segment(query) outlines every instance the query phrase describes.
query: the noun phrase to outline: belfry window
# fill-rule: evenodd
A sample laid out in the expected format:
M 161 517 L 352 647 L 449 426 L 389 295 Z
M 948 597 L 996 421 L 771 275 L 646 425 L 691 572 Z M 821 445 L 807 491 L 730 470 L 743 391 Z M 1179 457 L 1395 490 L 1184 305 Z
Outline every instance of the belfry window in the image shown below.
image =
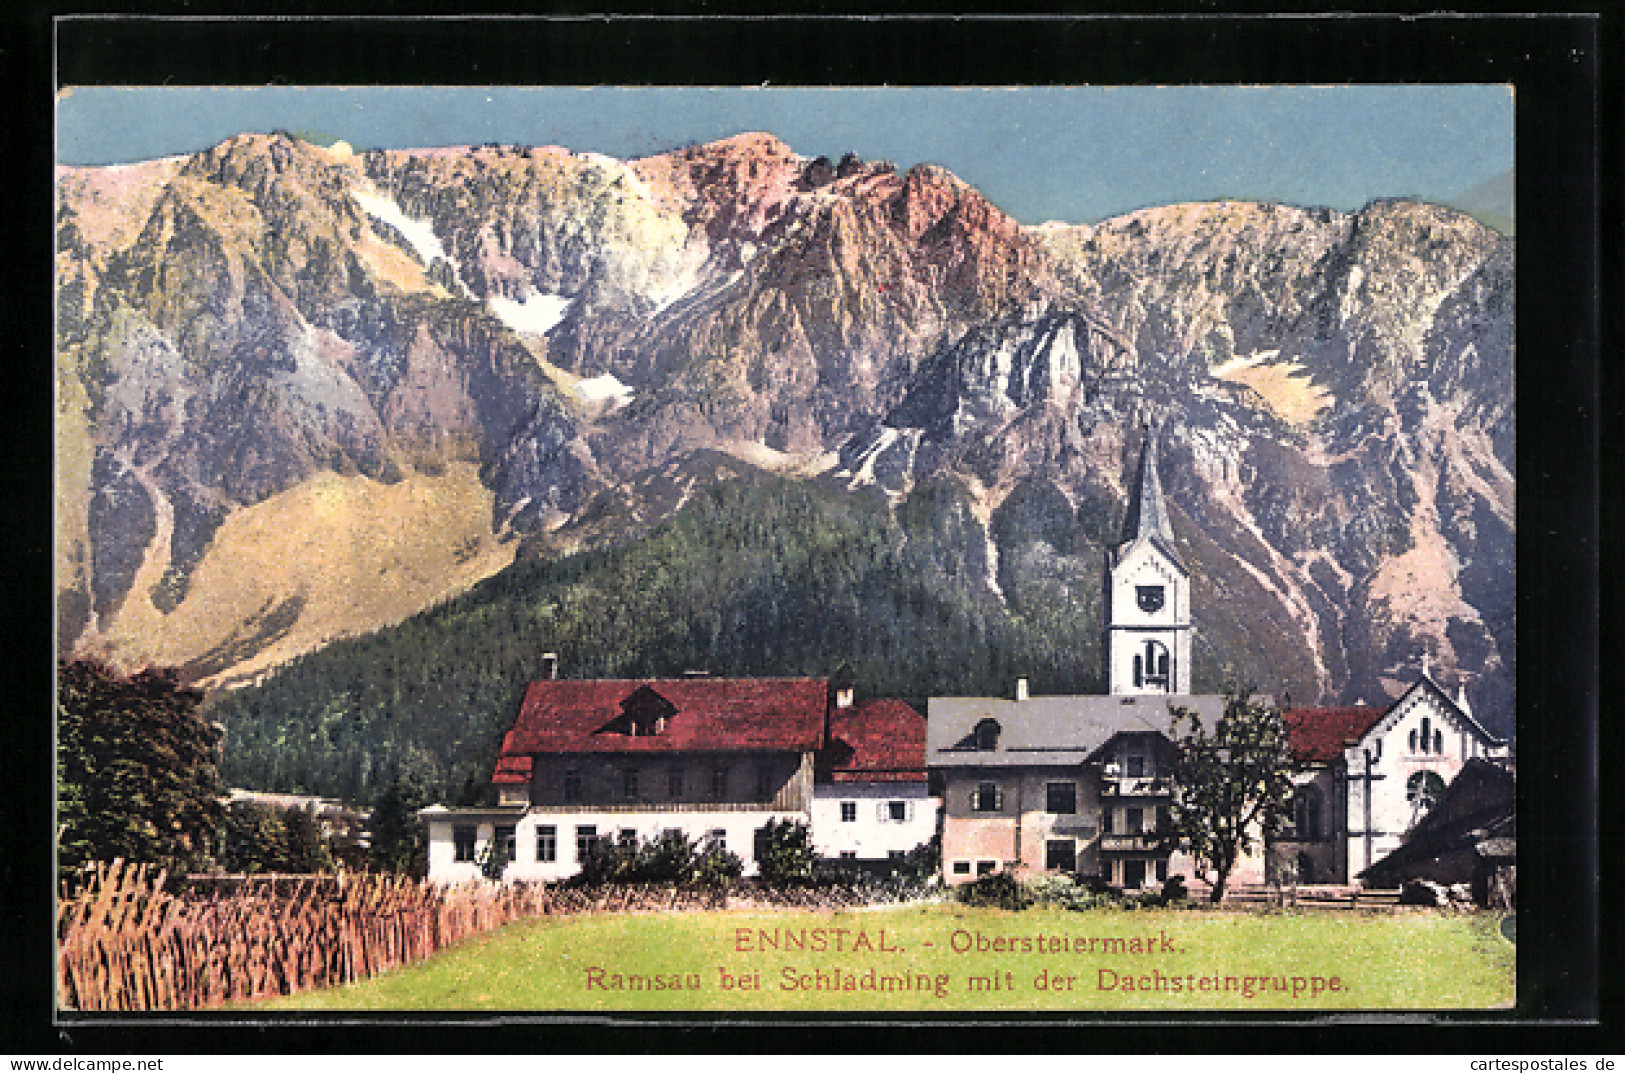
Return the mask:
M 1169 689 L 1169 654 L 1166 646 L 1157 640 L 1147 640 L 1144 645 L 1143 652 L 1135 655 L 1133 659 L 1133 681 L 1136 688 L 1154 687 L 1165 690 Z

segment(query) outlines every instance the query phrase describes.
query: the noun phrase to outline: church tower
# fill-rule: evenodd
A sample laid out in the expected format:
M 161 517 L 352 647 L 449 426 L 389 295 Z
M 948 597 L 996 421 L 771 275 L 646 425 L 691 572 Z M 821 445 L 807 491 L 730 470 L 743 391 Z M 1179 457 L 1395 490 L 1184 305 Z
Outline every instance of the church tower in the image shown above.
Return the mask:
M 1192 631 L 1188 573 L 1174 552 L 1171 529 L 1157 471 L 1156 428 L 1145 432 L 1137 483 L 1130 496 L 1122 542 L 1109 553 L 1106 592 L 1107 674 L 1110 694 L 1190 694 L 1190 658 Z

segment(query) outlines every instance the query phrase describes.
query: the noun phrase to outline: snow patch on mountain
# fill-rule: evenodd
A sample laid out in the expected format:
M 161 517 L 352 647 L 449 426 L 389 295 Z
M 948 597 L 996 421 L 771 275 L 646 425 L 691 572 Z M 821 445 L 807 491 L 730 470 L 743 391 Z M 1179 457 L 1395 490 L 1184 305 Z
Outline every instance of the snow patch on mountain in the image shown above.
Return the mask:
M 572 296 L 532 292 L 522 299 L 514 300 L 496 293 L 489 295 L 488 304 L 492 312 L 506 325 L 515 331 L 540 335 L 545 334 L 558 324 L 567 314 L 575 300 Z
M 352 196 L 365 212 L 377 219 L 392 226 L 404 236 L 425 265 L 432 264 L 437 258 L 451 261 L 444 247 L 434 230 L 430 220 L 410 218 L 393 198 L 375 192 L 363 190 L 352 190 Z
M 577 381 L 572 388 L 578 398 L 590 403 L 609 401 L 617 409 L 630 403 L 635 395 L 634 389 L 626 385 L 611 374 L 605 373 L 598 376 Z

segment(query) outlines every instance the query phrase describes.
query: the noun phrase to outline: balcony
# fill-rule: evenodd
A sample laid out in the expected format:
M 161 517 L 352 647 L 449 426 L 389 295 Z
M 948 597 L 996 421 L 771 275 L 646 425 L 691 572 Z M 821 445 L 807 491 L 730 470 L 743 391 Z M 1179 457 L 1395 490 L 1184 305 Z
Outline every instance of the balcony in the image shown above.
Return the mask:
M 1103 835 L 1100 840 L 1099 851 L 1106 853 L 1122 853 L 1126 852 L 1143 853 L 1152 853 L 1159 852 L 1156 837 L 1140 833 L 1139 835 Z
M 1170 797 L 1173 792 L 1173 784 L 1171 779 L 1166 777 L 1108 777 L 1103 779 L 1100 794 L 1101 798 L 1154 797 Z

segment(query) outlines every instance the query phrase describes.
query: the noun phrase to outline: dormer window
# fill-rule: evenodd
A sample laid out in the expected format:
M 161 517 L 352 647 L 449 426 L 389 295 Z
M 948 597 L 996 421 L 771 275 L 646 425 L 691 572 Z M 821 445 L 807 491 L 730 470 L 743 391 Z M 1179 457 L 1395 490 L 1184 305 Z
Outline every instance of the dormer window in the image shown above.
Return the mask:
M 622 713 L 604 729 L 634 737 L 658 735 L 665 732 L 676 710 L 674 705 L 650 686 L 642 686 L 621 703 Z
M 978 751 L 990 752 L 997 748 L 1001 729 L 999 723 L 992 719 L 985 719 L 978 723 L 975 729 L 975 746 Z

